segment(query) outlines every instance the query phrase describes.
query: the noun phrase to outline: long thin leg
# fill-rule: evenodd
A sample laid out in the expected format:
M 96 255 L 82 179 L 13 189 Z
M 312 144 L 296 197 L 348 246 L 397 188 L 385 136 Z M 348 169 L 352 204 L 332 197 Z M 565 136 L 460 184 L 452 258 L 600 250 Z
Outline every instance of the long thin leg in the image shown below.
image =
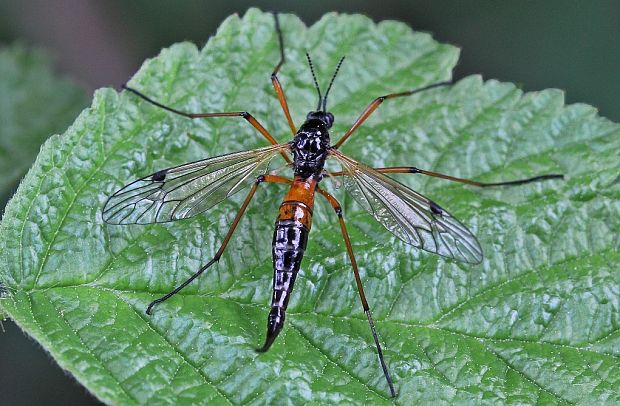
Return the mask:
M 399 97 L 409 96 L 423 91 L 442 86 L 452 85 L 452 81 L 443 81 L 409 91 L 389 94 L 377 98 L 367 106 L 367 107 L 361 114 L 351 127 L 333 147 L 333 148 L 338 149 L 358 127 L 362 125 L 365 120 L 386 100 Z
M 424 170 L 414 167 L 387 167 L 383 168 L 373 168 L 380 173 L 399 173 L 422 174 L 447 180 L 466 184 L 481 187 L 509 186 L 525 184 L 527 183 L 555 179 L 564 179 L 564 174 L 549 174 L 541 175 L 529 178 L 509 181 L 485 183 L 468 179 L 460 178 L 431 171 Z M 333 172 L 328 175 L 331 176 L 342 176 L 348 174 L 344 172 Z
M 181 111 L 165 105 L 154 100 L 137 90 L 123 84 L 123 89 L 128 90 L 146 101 L 156 106 L 165 110 L 191 119 L 200 118 L 227 117 L 242 117 L 247 121 L 267 139 L 272 145 L 277 145 L 278 143 L 272 135 L 260 124 L 256 118 L 246 111 L 236 112 L 226 112 L 204 113 L 192 113 Z M 282 151 L 282 155 L 287 162 L 291 163 L 290 158 Z
M 342 234 L 344 239 L 348 255 L 350 259 L 354 274 L 361 303 L 368 320 L 369 324 L 377 350 L 379 359 L 382 369 L 390 390 L 391 396 L 395 398 L 396 394 L 390 374 L 384 359 L 383 352 L 379 341 L 374 322 L 364 291 L 356 260 L 352 248 L 350 240 L 345 224 L 341 206 L 337 200 L 330 194 L 326 191 L 318 187 L 316 191 L 325 197 L 334 209 L 338 217 Z
M 281 182 L 285 183 L 290 182 L 290 180 L 279 176 L 266 175 L 262 175 L 257 178 L 255 182 L 234 219 L 220 247 L 212 259 L 181 284 L 172 291 L 150 303 L 147 308 L 146 313 L 150 315 L 154 306 L 165 301 L 180 291 L 205 271 L 212 265 L 219 260 L 231 238 L 239 222 L 256 191 L 258 187 L 258 185 L 264 182 Z
M 279 101 L 283 110 L 293 135 L 297 132 L 291 116 L 284 92 L 282 87 L 277 76 L 277 74 L 284 63 L 285 59 L 283 37 L 279 22 L 278 14 L 274 12 L 275 28 L 279 42 L 280 58 L 279 62 L 275 67 L 272 73 L 271 78 L 272 83 L 277 95 Z

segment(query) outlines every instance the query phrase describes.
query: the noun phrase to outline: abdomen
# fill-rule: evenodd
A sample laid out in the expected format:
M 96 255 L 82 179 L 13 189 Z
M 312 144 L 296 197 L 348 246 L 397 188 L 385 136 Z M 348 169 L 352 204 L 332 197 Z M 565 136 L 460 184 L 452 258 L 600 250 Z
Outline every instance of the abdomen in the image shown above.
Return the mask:
M 265 351 L 270 347 L 282 328 L 285 320 L 285 314 L 296 277 L 299 271 L 306 247 L 312 220 L 312 213 L 316 183 L 313 178 L 303 180 L 296 177 L 279 210 L 279 214 L 276 221 L 272 244 L 273 268 L 273 290 L 271 308 L 268 318 L 267 329 L 267 336 L 265 344 L 259 351 Z

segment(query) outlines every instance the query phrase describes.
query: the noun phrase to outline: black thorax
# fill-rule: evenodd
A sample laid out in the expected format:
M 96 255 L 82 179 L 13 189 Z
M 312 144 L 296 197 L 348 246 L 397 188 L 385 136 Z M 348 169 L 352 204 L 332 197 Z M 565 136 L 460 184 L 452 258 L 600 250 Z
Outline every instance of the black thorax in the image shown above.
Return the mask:
M 308 114 L 308 118 L 300 128 L 296 134 L 291 144 L 294 158 L 294 174 L 303 178 L 307 178 L 311 176 L 319 178 L 323 170 L 324 164 L 330 148 L 330 139 L 328 130 L 332 123 L 333 119 L 330 113 L 318 112 L 312 112 Z

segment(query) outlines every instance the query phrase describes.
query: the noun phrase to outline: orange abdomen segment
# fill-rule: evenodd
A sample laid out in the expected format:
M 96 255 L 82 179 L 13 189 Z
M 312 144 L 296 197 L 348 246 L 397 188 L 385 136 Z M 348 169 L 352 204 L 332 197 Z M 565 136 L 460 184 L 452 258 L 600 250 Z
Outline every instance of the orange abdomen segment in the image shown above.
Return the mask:
M 317 183 L 315 179 L 311 178 L 305 179 L 297 177 L 296 176 L 291 186 L 280 207 L 277 221 L 282 221 L 291 220 L 297 223 L 304 225 L 309 232 L 311 227 L 314 198 Z

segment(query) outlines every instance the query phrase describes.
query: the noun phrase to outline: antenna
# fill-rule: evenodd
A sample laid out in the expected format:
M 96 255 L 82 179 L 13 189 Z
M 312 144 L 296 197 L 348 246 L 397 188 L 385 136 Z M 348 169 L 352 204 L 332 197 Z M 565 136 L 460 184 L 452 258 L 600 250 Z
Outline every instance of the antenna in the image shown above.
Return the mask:
M 337 75 L 342 64 L 345 58 L 345 56 L 343 56 L 340 60 L 338 64 L 332 77 L 323 100 L 323 106 L 322 110 L 326 112 L 326 103 L 327 97 L 334 81 L 336 76 Z
M 317 109 L 317 111 L 320 110 L 322 101 L 323 100 L 321 94 L 320 88 L 314 71 L 312 61 L 307 51 L 306 55 L 308 62 L 317 91 L 319 99 Z

